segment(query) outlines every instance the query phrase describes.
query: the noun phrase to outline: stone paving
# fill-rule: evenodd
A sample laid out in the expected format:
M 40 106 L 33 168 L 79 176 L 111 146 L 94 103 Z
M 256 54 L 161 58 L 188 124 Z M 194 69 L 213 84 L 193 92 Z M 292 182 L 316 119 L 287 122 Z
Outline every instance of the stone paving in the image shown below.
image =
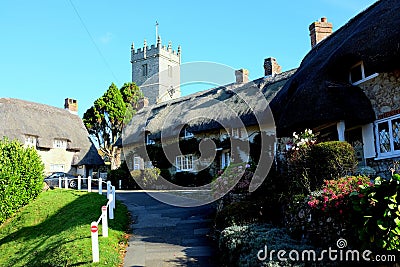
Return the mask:
M 204 206 L 194 207 L 178 207 L 169 205 L 161 202 L 153 198 L 144 192 L 130 191 L 118 191 L 116 196 L 117 200 L 123 201 L 132 215 L 133 219 L 133 223 L 132 227 L 133 235 L 130 239 L 123 267 L 150 266 L 216 266 L 215 259 L 215 248 L 213 242 L 206 236 L 209 234 L 213 220 L 213 206 L 209 204 Z M 153 193 L 157 196 L 170 198 L 174 198 L 184 206 L 192 204 L 193 199 L 189 198 L 177 198 L 173 195 L 163 192 Z

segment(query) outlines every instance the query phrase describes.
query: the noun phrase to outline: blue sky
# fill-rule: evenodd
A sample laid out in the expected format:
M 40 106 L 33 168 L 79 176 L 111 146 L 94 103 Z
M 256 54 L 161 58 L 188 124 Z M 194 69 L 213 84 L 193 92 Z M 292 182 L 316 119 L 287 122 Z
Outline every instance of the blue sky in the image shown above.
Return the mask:
M 284 70 L 296 68 L 310 48 L 308 25 L 326 15 L 336 30 L 351 18 L 375 2 L 374 0 L 361 0 L 357 1 L 341 0 L 269 1 L 174 1 L 144 1 L 122 0 L 118 1 L 92 0 L 2 0 L 0 4 L 0 22 L 1 28 L 0 51 L 0 97 L 12 97 L 62 107 L 66 97 L 74 98 L 79 101 L 79 115 L 81 116 L 108 87 L 113 82 L 119 87 L 125 82 L 131 82 L 130 47 L 133 41 L 136 48 L 141 47 L 146 37 L 148 45 L 155 43 L 155 22 L 159 21 L 159 33 L 164 44 L 171 40 L 175 50 L 179 43 L 182 47 L 182 63 L 201 61 L 209 61 L 228 65 L 235 69 L 246 68 L 250 71 L 250 78 L 255 79 L 263 76 L 263 60 L 267 57 L 275 57 Z

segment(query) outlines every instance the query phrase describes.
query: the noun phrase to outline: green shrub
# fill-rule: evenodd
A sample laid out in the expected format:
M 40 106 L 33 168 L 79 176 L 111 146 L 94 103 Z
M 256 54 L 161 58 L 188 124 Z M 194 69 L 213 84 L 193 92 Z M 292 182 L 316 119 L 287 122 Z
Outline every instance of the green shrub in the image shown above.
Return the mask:
M 27 204 L 32 200 L 36 198 L 43 189 L 44 173 L 43 175 L 44 166 L 39 156 L 34 148 L 24 148 L 18 141 L 9 141 L 8 139 L 0 140 L 0 224 L 8 218 L 12 216 L 17 210 Z
M 137 189 L 141 188 L 137 185 L 136 181 L 131 177 L 127 164 L 124 161 L 118 168 L 114 170 L 110 170 L 108 173 L 108 177 L 107 178 L 114 186 L 118 185 L 121 179 L 122 189 Z
M 400 250 L 400 191 L 400 174 L 394 174 L 391 180 L 385 180 L 377 177 L 373 186 L 364 186 L 360 192 L 351 194 L 352 201 L 355 213 L 353 217 L 353 228 L 358 230 L 358 236 L 362 243 L 361 245 L 369 249 L 373 248 L 377 250 L 383 249 L 388 250 Z
M 340 141 L 329 141 L 316 144 L 311 147 L 309 154 L 308 167 L 310 171 L 309 172 L 311 189 L 314 190 L 322 184 L 324 180 L 337 179 L 355 171 L 357 164 L 354 149 L 349 143 Z
M 146 168 L 143 170 L 134 170 L 130 173 L 133 178 L 138 184 L 142 189 L 155 189 L 157 185 L 158 178 L 160 175 L 160 169 L 156 168 Z
M 215 225 L 216 229 L 222 229 L 236 224 L 240 225 L 246 223 L 254 222 L 258 221 L 261 217 L 260 212 L 262 207 L 259 203 L 255 203 L 248 201 L 241 201 L 237 202 L 233 202 L 225 207 L 220 211 L 216 214 Z

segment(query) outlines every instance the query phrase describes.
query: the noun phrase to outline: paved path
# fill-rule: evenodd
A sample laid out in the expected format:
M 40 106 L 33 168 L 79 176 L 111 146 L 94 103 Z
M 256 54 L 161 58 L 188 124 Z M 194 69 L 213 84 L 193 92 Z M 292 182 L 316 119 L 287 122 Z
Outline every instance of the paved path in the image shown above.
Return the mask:
M 166 204 L 154 199 L 145 192 L 123 191 L 118 191 L 116 197 L 117 199 L 123 201 L 132 215 L 133 219 L 133 236 L 130 238 L 124 262 L 124 267 L 141 266 L 216 266 L 213 262 L 213 258 L 215 250 L 211 241 L 205 236 L 209 233 L 213 218 L 211 215 L 213 210 L 212 205 L 196 207 L 177 207 Z M 183 205 L 188 205 L 192 199 L 179 198 L 177 201 L 181 201 Z M 173 198 L 175 196 L 160 192 L 155 194 L 164 197 Z

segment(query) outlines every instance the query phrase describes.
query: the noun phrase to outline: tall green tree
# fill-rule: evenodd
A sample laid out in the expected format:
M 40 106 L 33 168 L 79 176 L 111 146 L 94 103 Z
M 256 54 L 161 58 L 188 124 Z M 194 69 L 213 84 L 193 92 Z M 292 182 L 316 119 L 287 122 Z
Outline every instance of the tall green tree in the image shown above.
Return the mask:
M 89 133 L 94 141 L 97 142 L 97 146 L 105 157 L 106 157 L 110 160 L 112 169 L 116 168 L 115 160 L 115 156 L 113 152 L 113 146 L 121 135 L 122 130 L 124 126 L 124 122 L 130 121 L 137 109 L 137 102 L 144 96 L 137 85 L 133 83 L 126 83 L 119 89 L 113 82 L 104 94 L 99 98 L 95 100 L 93 106 L 88 109 L 84 114 L 83 121 Z

